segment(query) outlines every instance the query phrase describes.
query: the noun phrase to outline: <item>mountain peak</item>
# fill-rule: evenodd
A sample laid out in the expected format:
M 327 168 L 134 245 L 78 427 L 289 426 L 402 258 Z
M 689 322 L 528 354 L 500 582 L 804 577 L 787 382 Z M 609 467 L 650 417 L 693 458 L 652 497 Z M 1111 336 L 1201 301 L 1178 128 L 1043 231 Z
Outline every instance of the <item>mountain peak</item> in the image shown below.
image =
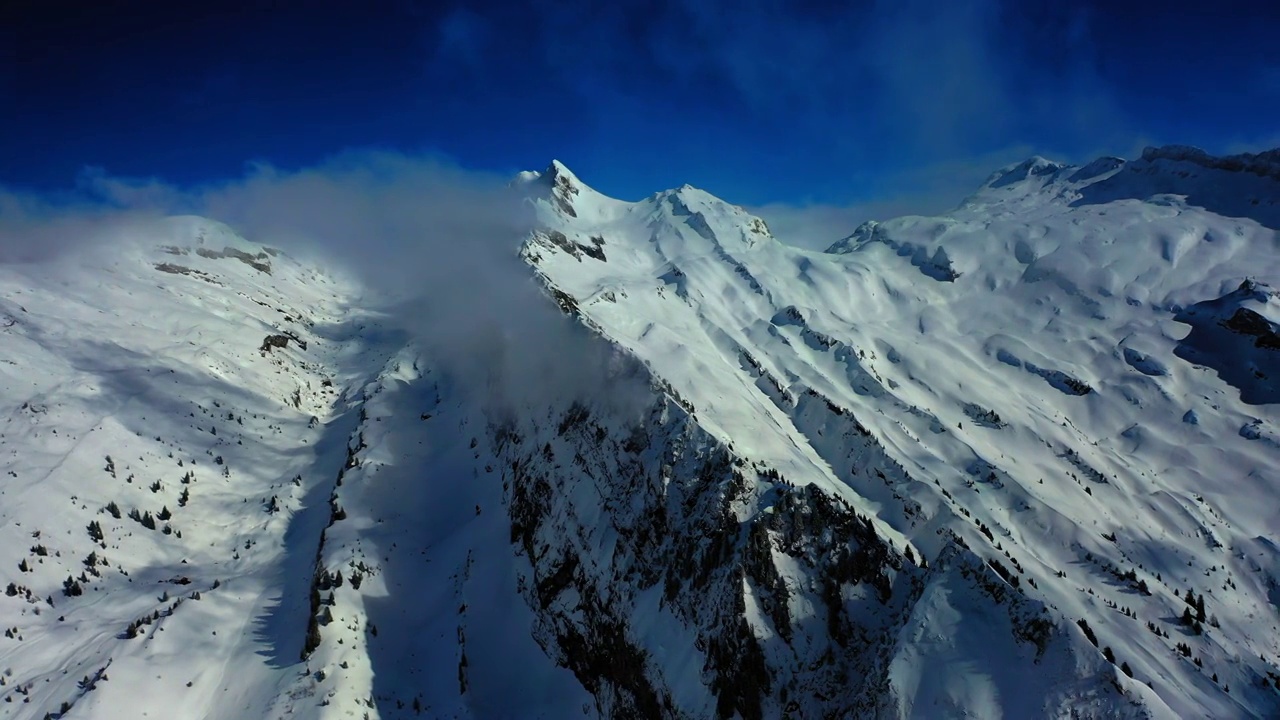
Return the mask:
M 1066 164 L 1053 161 L 1038 155 L 1034 155 L 1024 161 L 1006 166 L 989 177 L 984 186 L 995 188 L 1005 187 L 1025 180 L 1050 176 L 1068 167 Z
M 584 189 L 593 194 L 593 190 L 583 184 L 574 173 L 558 160 L 553 159 L 543 171 L 524 171 L 517 174 L 509 185 L 513 187 L 523 187 L 535 199 L 541 197 L 550 201 L 555 209 L 561 214 L 570 217 L 577 217 L 577 211 L 574 206 L 574 200 Z M 547 196 L 543 197 L 542 192 L 547 192 Z
M 512 185 L 521 184 L 529 185 L 540 182 L 553 188 L 557 186 L 584 187 L 583 183 L 568 167 L 558 160 L 553 159 L 545 169 L 541 171 L 526 170 L 518 173 L 512 181 Z
M 565 192 L 576 195 L 582 190 L 596 192 L 584 183 L 579 177 L 564 164 L 554 158 L 542 174 L 554 188 L 563 188 Z
M 522 188 L 526 199 L 540 208 L 541 222 L 554 225 L 573 220 L 596 222 L 628 207 L 628 203 L 606 196 L 585 183 L 561 161 L 553 159 L 543 171 L 522 171 L 511 181 L 511 186 Z
M 557 159 L 553 159 L 545 171 L 547 175 L 554 176 L 564 176 L 571 180 L 577 180 L 576 175 L 565 165 Z

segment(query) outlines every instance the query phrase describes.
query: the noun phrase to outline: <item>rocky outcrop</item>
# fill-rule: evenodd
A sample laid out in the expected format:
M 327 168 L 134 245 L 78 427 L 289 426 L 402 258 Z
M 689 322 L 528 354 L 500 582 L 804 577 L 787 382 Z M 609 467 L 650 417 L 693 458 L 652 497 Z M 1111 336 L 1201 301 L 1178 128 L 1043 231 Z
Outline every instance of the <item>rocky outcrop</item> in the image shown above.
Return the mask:
M 665 398 L 652 406 L 641 423 L 627 427 L 602 412 L 574 403 L 548 427 L 510 424 L 492 429 L 493 443 L 504 466 L 502 478 L 514 547 L 527 563 L 519 584 L 538 618 L 534 636 L 550 656 L 573 673 L 594 697 L 603 717 L 847 717 L 899 712 L 890 673 L 902 632 L 930 582 L 961 583 L 1017 628 L 1008 642 L 1027 645 L 1030 658 L 1045 654 L 1049 636 L 1064 634 L 1042 605 L 1026 600 L 1014 574 L 1007 580 L 957 540 L 935 573 L 879 536 L 873 521 L 814 485 L 795 486 L 775 471 L 736 455 L 701 429 L 693 416 Z
M 256 254 L 251 254 L 232 247 L 224 247 L 220 252 L 201 247 L 196 249 L 197 255 L 209 259 L 218 259 L 231 258 L 239 260 L 254 269 L 267 274 L 271 274 L 271 266 L 266 252 L 260 252 Z
M 258 349 L 265 354 L 276 348 L 283 349 L 287 348 L 290 341 L 294 342 L 301 350 L 306 350 L 308 346 L 306 341 L 299 338 L 296 334 L 290 332 L 286 332 L 282 334 L 275 334 L 267 335 Z
M 1280 180 L 1280 148 L 1270 150 L 1259 153 L 1246 153 L 1217 157 L 1195 147 L 1179 145 L 1171 145 L 1159 147 L 1146 147 L 1142 153 L 1142 160 L 1149 162 L 1164 160 L 1188 162 L 1207 168 L 1225 170 L 1231 172 L 1246 172 L 1266 178 Z

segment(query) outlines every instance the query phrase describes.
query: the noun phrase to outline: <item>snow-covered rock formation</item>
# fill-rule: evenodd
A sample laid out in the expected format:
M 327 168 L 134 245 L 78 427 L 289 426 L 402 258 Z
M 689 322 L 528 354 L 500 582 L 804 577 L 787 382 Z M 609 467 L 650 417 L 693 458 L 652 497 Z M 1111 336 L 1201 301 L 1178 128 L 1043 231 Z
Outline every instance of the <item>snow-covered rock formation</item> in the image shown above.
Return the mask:
M 1181 147 L 1072 167 L 1038 158 L 1001 170 L 951 214 L 867 223 L 823 253 L 787 247 L 748 212 L 688 186 L 629 203 L 603 197 L 558 163 L 514 182 L 538 223 L 520 250 L 551 311 L 565 314 L 600 376 L 563 392 L 513 392 L 462 379 L 357 286 L 202 219 L 180 219 L 67 262 L 3 268 L 0 435 L 6 476 L 0 486 L 0 623 L 0 717 L 629 717 L 1271 717 L 1280 711 L 1280 493 L 1278 243 L 1280 188 L 1269 154 L 1218 159 Z M 504 347 L 507 361 L 547 348 Z

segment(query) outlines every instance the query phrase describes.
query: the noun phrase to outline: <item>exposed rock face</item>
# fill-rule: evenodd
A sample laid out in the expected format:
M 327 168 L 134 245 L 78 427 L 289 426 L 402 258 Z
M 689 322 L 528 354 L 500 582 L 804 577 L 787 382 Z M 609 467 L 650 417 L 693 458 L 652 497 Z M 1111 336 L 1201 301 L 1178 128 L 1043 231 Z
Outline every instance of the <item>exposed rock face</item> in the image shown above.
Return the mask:
M 1224 327 L 1242 334 L 1256 336 L 1256 345 L 1260 348 L 1275 350 L 1280 349 L 1280 335 L 1276 331 L 1273 325 L 1262 316 L 1256 312 L 1247 308 L 1237 308 L 1234 314 L 1223 322 Z
M 1219 169 L 1234 172 L 1246 172 L 1263 177 L 1280 180 L 1280 149 L 1274 149 L 1258 153 L 1246 153 L 1217 157 L 1193 146 L 1171 145 L 1170 146 L 1148 147 L 1143 150 L 1141 158 L 1146 161 L 1167 160 L 1189 162 L 1207 168 Z
M 219 251 L 212 250 L 204 247 L 197 248 L 196 252 L 199 256 L 210 259 L 234 258 L 259 271 L 268 274 L 272 272 L 267 252 L 263 251 L 253 254 L 228 246 Z
M 1016 572 L 985 563 L 958 540 L 952 541 L 933 568 L 922 568 L 878 535 L 872 522 L 814 486 L 794 486 L 776 472 L 742 459 L 707 435 L 679 405 L 659 401 L 641 424 L 625 429 L 577 404 L 565 410 L 555 427 L 509 426 L 495 430 L 515 547 L 528 564 L 521 581 L 526 600 L 537 612 L 536 638 L 552 657 L 572 671 L 596 699 L 597 709 L 604 717 L 838 717 L 898 714 L 893 666 L 901 661 L 900 636 L 911 627 L 931 625 L 930 610 L 919 606 L 928 588 L 985 598 L 1030 662 L 1072 665 L 1076 647 L 1042 604 L 1023 597 Z

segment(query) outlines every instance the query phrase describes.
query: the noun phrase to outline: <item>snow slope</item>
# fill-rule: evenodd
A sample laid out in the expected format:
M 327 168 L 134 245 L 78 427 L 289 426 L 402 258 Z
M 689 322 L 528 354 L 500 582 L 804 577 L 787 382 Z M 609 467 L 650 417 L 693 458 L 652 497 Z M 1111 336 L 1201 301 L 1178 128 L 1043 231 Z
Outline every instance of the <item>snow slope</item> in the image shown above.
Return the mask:
M 1001 170 L 952 214 L 865 224 L 821 254 L 786 246 L 744 210 L 687 185 L 632 203 L 601 196 L 559 163 L 515 181 L 539 221 L 520 253 L 585 345 L 601 348 L 607 379 L 559 394 L 491 388 L 454 374 L 388 305 L 361 285 L 199 218 L 171 218 L 51 263 L 0 266 L 0 585 L 0 717 L 816 717 L 1273 717 L 1280 713 L 1280 433 L 1277 415 L 1280 184 L 1271 155 L 1214 158 L 1184 147 L 1071 167 L 1036 158 Z
M 631 204 L 605 203 L 561 166 L 548 169 L 551 185 L 574 204 L 537 200 L 546 230 L 529 241 L 526 257 L 587 323 L 640 358 L 682 398 L 702 427 L 743 456 L 777 469 L 790 483 L 811 484 L 874 517 L 879 537 L 928 559 L 949 555 L 954 533 L 977 558 L 998 561 L 1020 582 L 1015 594 L 1046 604 L 1056 627 L 1081 639 L 1081 619 L 1134 675 L 1116 684 L 1147 713 L 1183 716 L 1269 716 L 1276 712 L 1280 508 L 1274 382 L 1275 281 L 1280 277 L 1275 208 L 1280 196 L 1276 176 L 1175 148 L 1149 151 L 1133 163 L 1107 158 L 1078 169 L 1036 158 L 1001 171 L 952 214 L 866 224 L 824 253 L 803 252 L 774 240 L 760 219 L 688 186 Z M 973 597 L 954 602 L 934 564 L 912 623 L 900 628 L 888 679 L 897 714 L 931 716 L 962 708 L 986 716 L 1058 715 L 1054 694 L 1079 703 L 1099 686 L 1092 647 L 1075 642 L 1059 671 L 1007 676 L 1017 654 L 999 652 Z M 1179 622 L 1187 589 L 1206 598 L 1201 634 Z M 756 501 L 744 513 L 769 512 L 768 502 Z
M 250 246 L 221 225 L 197 218 L 174 218 L 137 237 L 122 238 L 53 264 L 4 267 L 3 434 L 6 482 L 0 490 L 0 562 L 10 591 L 0 601 L 0 623 L 13 631 L 0 650 L 5 717 L 41 716 L 69 705 L 68 716 L 191 717 L 257 715 L 278 693 L 266 668 L 294 642 L 285 569 L 292 563 L 289 513 L 304 514 L 319 471 L 343 460 L 324 449 L 332 427 L 311 420 L 328 414 L 344 362 L 330 333 L 347 319 L 344 308 L 352 287 L 296 263 L 278 251 Z M 292 336 L 284 348 L 261 349 L 267 335 Z M 275 496 L 278 512 L 267 512 L 264 500 Z M 223 256 L 228 247 L 244 256 Z

